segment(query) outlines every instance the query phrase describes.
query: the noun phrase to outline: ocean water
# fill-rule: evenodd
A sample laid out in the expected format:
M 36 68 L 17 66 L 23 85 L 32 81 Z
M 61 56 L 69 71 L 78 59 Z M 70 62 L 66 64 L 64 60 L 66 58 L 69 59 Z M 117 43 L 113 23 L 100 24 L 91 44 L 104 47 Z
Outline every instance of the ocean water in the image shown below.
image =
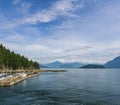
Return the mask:
M 68 69 L 67 72 L 59 72 L 43 73 L 38 76 L 30 78 L 18 84 L 11 87 L 4 88 L 0 88 L 0 105 L 120 105 L 120 69 Z

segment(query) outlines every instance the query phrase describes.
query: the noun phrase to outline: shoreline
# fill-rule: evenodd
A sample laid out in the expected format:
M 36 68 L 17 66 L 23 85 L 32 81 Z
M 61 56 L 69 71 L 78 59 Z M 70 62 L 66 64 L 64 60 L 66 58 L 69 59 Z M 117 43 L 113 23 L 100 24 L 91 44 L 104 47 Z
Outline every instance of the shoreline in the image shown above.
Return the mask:
M 40 73 L 35 74 L 27 75 L 26 77 L 22 77 L 16 76 L 5 78 L 7 79 L 0 80 L 0 87 L 9 87 L 14 85 L 27 79 L 32 77 L 40 75 Z
M 66 70 L 41 70 L 41 72 L 66 72 Z
M 5 78 L 0 80 L 0 87 L 9 87 L 14 85 L 27 79 L 32 77 L 40 75 L 40 73 L 45 72 L 66 72 L 66 70 L 18 70 L 10 71 L 12 70 L 8 70 L 4 71 L 0 71 L 0 73 L 2 73 L 13 74 L 9 76 L 9 75 Z M 27 75 L 25 76 L 20 76 L 18 75 L 19 73 L 23 73 Z M 17 75 L 13 75 L 14 74 L 16 74 L 17 73 Z

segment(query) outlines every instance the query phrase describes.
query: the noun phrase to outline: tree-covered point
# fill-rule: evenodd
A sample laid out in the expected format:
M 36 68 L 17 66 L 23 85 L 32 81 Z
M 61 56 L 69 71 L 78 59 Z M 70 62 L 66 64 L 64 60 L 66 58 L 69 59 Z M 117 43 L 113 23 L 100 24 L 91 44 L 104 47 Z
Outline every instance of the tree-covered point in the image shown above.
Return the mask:
M 39 69 L 39 63 L 35 62 L 33 62 L 33 61 L 28 59 L 28 58 L 25 57 L 10 51 L 10 50 L 5 48 L 1 43 L 0 46 L 0 69 L 14 69 L 12 70 L 21 69 Z

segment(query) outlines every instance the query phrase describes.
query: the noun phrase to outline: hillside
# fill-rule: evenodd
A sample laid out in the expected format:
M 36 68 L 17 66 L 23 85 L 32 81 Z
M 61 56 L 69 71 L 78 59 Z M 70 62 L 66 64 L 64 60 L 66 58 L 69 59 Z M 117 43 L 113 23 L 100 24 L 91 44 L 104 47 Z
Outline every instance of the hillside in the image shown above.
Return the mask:
M 0 45 L 0 69 L 3 69 L 1 70 L 6 69 L 14 69 L 12 70 L 21 69 L 39 69 L 39 64 L 37 62 L 33 62 L 33 61 L 28 59 L 28 58 L 25 57 L 10 51 L 10 50 L 5 48 L 1 43 Z
M 118 57 L 117 57 L 112 60 L 107 62 L 104 66 L 107 68 L 120 68 L 120 56 Z

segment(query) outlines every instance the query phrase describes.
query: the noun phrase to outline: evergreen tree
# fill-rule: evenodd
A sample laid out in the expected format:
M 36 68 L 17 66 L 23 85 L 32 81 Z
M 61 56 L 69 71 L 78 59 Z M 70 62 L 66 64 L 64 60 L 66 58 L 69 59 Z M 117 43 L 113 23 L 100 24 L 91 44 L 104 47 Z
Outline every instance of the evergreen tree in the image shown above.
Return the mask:
M 28 58 L 25 57 L 10 51 L 10 50 L 5 48 L 1 43 L 0 46 L 0 69 L 14 69 L 12 70 L 21 69 L 39 69 L 39 63 L 35 62 L 33 62 L 33 61 L 28 59 Z

